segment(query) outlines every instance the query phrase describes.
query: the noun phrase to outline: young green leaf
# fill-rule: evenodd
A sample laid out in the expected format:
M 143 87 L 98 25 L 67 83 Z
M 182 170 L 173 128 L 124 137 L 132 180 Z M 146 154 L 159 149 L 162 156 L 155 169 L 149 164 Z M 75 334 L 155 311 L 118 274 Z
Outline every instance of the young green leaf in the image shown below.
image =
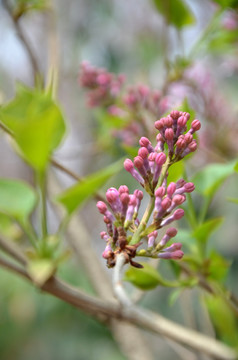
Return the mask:
M 57 201 L 61 203 L 66 209 L 69 215 L 74 212 L 77 208 L 79 206 L 97 191 L 101 187 L 105 184 L 107 180 L 121 170 L 123 166 L 123 161 L 119 160 L 113 164 L 97 172 L 86 177 L 82 181 L 71 187 L 67 189 L 57 197 Z
M 209 254 L 209 265 L 208 269 L 209 275 L 208 274 L 209 279 L 217 281 L 223 281 L 226 276 L 229 269 L 230 264 L 224 257 L 219 254 L 214 250 Z
M 27 184 L 23 182 L 18 180 L 8 179 L 0 179 L 0 212 L 1 212 L 14 218 L 21 222 L 24 222 L 33 210 L 36 204 L 37 198 L 35 191 Z
M 212 233 L 213 232 L 221 225 L 224 219 L 221 217 L 217 217 L 219 218 L 214 218 L 205 222 L 198 226 L 192 234 L 193 238 L 194 237 L 204 244 L 205 244 Z
M 12 133 L 15 140 L 23 156 L 32 167 L 39 171 L 43 171 L 47 165 L 51 154 L 55 148 L 59 145 L 65 132 L 65 123 L 61 111 L 56 103 L 46 94 L 34 89 L 33 90 L 22 86 L 18 86 L 16 98 L 8 104 L 0 109 L 0 119 L 4 124 Z
M 55 266 L 52 260 L 48 259 L 31 259 L 28 264 L 27 269 L 28 272 L 33 281 L 37 286 L 41 286 L 54 274 L 55 270 Z
M 205 196 L 212 197 L 213 197 L 216 192 L 228 177 L 234 173 L 234 167 L 236 162 L 232 161 L 225 164 L 212 164 L 207 166 L 203 169 L 197 173 L 195 175 L 192 180 L 194 183 L 197 191 Z
M 165 18 L 168 24 L 173 25 L 178 28 L 180 29 L 185 26 L 193 24 L 195 20 L 194 16 L 186 4 L 181 0 L 153 0 L 154 4 L 157 9 Z
M 141 263 L 143 266 L 142 270 L 134 267 L 130 267 L 125 273 L 125 275 L 124 280 L 130 282 L 137 287 L 143 290 L 150 290 L 158 286 L 158 285 L 167 286 L 177 286 L 178 284 L 174 282 L 170 281 L 164 280 L 155 268 L 147 263 Z

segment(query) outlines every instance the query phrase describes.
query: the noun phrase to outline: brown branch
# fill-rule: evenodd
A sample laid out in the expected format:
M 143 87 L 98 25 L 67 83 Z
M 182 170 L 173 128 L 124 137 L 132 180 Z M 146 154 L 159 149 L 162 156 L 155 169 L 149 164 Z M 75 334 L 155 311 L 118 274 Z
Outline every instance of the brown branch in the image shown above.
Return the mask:
M 53 277 L 40 288 L 45 292 L 51 294 L 67 303 L 68 303 L 91 315 L 98 317 L 100 315 L 127 321 L 135 325 L 160 335 L 164 336 L 211 356 L 216 359 L 227 360 L 234 360 L 238 357 L 235 352 L 227 346 L 222 344 L 216 340 L 203 335 L 193 330 L 185 328 L 168 320 L 160 315 L 154 313 L 137 307 L 129 308 L 122 308 L 116 304 L 108 301 L 102 300 L 90 295 L 86 294 L 82 291 L 67 284 L 55 277 Z M 22 276 L 29 280 L 29 276 L 25 270 L 15 265 L 0 257 L 0 265 L 5 268 L 14 272 Z
M 37 76 L 40 74 L 40 71 L 38 63 L 35 55 L 25 36 L 19 23 L 20 17 L 21 16 L 15 17 L 10 5 L 9 4 L 8 0 L 3 0 L 2 2 L 12 21 L 16 31 L 17 35 L 25 49 L 28 55 L 30 62 L 32 70 L 33 77 L 36 81 Z

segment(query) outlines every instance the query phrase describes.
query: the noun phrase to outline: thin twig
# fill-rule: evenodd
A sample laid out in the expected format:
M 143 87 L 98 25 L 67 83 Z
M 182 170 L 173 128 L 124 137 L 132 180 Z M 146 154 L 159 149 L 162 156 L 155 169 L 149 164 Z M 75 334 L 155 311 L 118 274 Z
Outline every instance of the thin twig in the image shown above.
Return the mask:
M 14 17 L 14 15 L 10 6 L 8 2 L 8 0 L 3 0 L 2 2 L 12 21 L 14 26 L 17 33 L 18 38 L 20 39 L 28 55 L 32 69 L 33 78 L 36 80 L 38 75 L 40 74 L 40 71 L 38 63 L 35 55 L 25 36 L 19 23 L 19 21 L 20 17 Z
M 82 182 L 86 180 L 85 179 L 77 174 L 71 170 L 67 168 L 60 163 L 56 160 L 53 158 L 51 158 L 50 163 L 56 168 L 60 170 L 71 177 L 72 178 L 78 182 Z M 98 201 L 105 201 L 104 197 L 102 196 L 97 192 L 95 192 L 94 195 L 95 200 Z
M 6 253 L 12 257 L 20 263 L 20 264 L 25 265 L 26 265 L 27 260 L 24 254 L 20 248 L 15 244 L 14 244 L 12 240 L 8 239 L 2 235 L 1 234 L 0 241 L 0 249 L 1 249 Z

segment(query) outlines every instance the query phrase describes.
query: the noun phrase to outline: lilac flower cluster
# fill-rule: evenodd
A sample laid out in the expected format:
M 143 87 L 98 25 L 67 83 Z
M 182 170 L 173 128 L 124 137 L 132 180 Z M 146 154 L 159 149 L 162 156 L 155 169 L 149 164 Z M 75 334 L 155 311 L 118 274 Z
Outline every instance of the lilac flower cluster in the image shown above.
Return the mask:
M 128 262 L 130 262 L 134 266 L 138 266 L 140 265 L 132 261 L 132 257 L 136 256 L 136 250 L 140 243 L 135 246 L 129 245 L 127 231 L 129 230 L 133 232 L 139 224 L 138 213 L 143 196 L 143 192 L 139 190 L 135 190 L 133 194 L 129 194 L 129 188 L 125 185 L 121 185 L 118 190 L 115 188 L 109 188 L 106 193 L 106 198 L 110 208 L 110 211 L 105 202 L 101 201 L 97 202 L 97 207 L 100 213 L 104 215 L 104 223 L 106 224 L 107 232 L 101 232 L 101 238 L 106 241 L 107 244 L 102 256 L 107 260 L 108 267 L 113 267 L 115 264 L 116 255 L 122 251 Z
M 88 91 L 88 105 L 91 107 L 102 107 L 109 114 L 120 119 L 121 119 L 121 127 L 117 129 L 112 129 L 112 135 L 120 139 L 125 144 L 129 146 L 135 145 L 136 142 L 142 133 L 149 133 L 149 129 L 151 125 L 147 120 L 151 118 L 153 122 L 168 110 L 169 105 L 167 97 L 162 95 L 158 90 L 154 90 L 144 85 L 138 85 L 130 88 L 122 94 L 121 90 L 125 80 L 125 76 L 121 74 L 117 76 L 101 68 L 92 67 L 88 62 L 82 62 L 79 75 L 79 82 L 81 86 Z
M 168 108 L 168 101 L 166 97 L 163 97 L 161 93 L 157 90 L 153 90 L 148 87 L 144 85 L 138 85 L 130 88 L 123 98 L 124 102 L 128 107 L 130 109 L 134 111 L 138 110 L 138 108 L 142 108 L 152 114 L 157 118 L 163 114 Z
M 109 105 L 113 103 L 115 98 L 119 95 L 122 86 L 124 82 L 124 75 L 120 75 L 116 76 L 102 68 L 96 68 L 92 66 L 86 62 L 82 62 L 79 77 L 79 82 L 82 87 L 89 89 L 88 98 L 88 106 L 92 107 Z
M 146 211 L 141 220 L 138 217 L 138 213 L 143 196 L 143 192 L 137 189 L 131 195 L 126 185 L 120 186 L 118 190 L 114 188 L 107 189 L 106 196 L 109 207 L 105 202 L 99 201 L 97 205 L 99 212 L 104 215 L 104 221 L 107 228 L 107 232 L 102 232 L 101 236 L 107 244 L 102 256 L 107 260 L 108 267 L 114 267 L 117 254 L 123 253 L 127 262 L 134 266 L 140 267 L 140 264 L 136 263 L 131 259 L 137 255 L 142 256 L 158 257 L 165 259 L 180 259 L 183 255 L 181 248 L 181 243 L 174 243 L 167 247 L 167 242 L 177 234 L 176 228 L 168 228 L 165 234 L 159 242 L 156 241 L 158 234 L 158 230 L 170 224 L 174 221 L 181 219 L 184 215 L 184 209 L 178 208 L 186 199 L 186 193 L 190 193 L 195 189 L 194 184 L 181 179 L 176 182 L 167 183 L 168 169 L 174 162 L 178 161 L 191 152 L 196 150 L 197 146 L 196 141 L 193 137 L 193 134 L 200 129 L 201 125 L 198 119 L 192 121 L 190 130 L 186 133 L 187 129 L 187 123 L 190 117 L 188 113 L 177 111 L 172 111 L 168 116 L 155 122 L 155 127 L 159 130 L 156 146 L 152 145 L 148 138 L 142 137 L 139 142 L 140 146 L 138 154 L 133 161 L 126 159 L 124 163 L 125 170 L 129 172 L 145 190 L 150 196 L 151 200 Z M 142 243 L 141 239 L 146 239 L 148 243 L 147 249 L 137 250 Z M 151 225 L 147 225 L 151 217 Z

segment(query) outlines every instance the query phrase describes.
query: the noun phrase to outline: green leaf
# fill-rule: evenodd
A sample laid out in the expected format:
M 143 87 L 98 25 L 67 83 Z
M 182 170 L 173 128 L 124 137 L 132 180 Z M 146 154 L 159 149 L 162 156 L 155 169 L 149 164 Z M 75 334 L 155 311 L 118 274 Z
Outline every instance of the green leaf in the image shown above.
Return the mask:
M 147 263 L 141 263 L 144 267 L 140 269 L 134 267 L 130 267 L 125 273 L 125 275 L 124 280 L 130 282 L 137 287 L 143 290 L 148 290 L 152 289 L 156 287 L 160 284 L 163 284 L 163 280 L 159 274 L 156 269 Z
M 0 213 L 0 234 L 2 234 L 7 237 L 13 239 L 19 238 L 21 236 L 22 232 L 19 226 L 8 216 L 2 213 Z
M 208 271 L 209 273 L 208 278 L 213 280 L 220 281 L 224 280 L 224 279 L 226 276 L 229 269 L 230 263 L 223 257 L 214 250 L 210 253 L 209 258 L 209 264 Z
M 155 6 L 159 12 L 163 15 L 166 20 L 168 24 L 174 25 L 176 27 L 180 29 L 185 26 L 190 25 L 195 23 L 195 19 L 192 13 L 186 4 L 181 0 L 153 0 Z
M 24 222 L 33 210 L 36 204 L 37 196 L 33 189 L 27 184 L 23 182 L 18 180 L 6 179 L 0 179 L 0 212 L 1 212 L 14 218 L 21 222 Z
M 193 238 L 194 237 L 201 242 L 205 244 L 212 233 L 213 232 L 221 225 L 224 219 L 221 217 L 217 217 L 219 218 L 214 218 L 205 222 L 198 226 L 192 234 Z
M 238 161 L 235 165 L 234 169 L 238 174 Z
M 168 287 L 174 287 L 179 286 L 179 283 L 175 281 L 169 281 L 165 279 L 163 279 L 157 270 L 152 266 L 147 263 L 140 263 L 144 267 L 140 269 L 131 266 L 125 273 L 125 275 L 124 280 L 130 282 L 137 287 L 143 290 L 149 290 L 154 288 L 160 285 Z
M 88 176 L 84 180 L 69 188 L 62 193 L 57 197 L 57 201 L 61 203 L 66 209 L 69 215 L 74 212 L 77 208 L 79 206 L 97 191 L 101 187 L 105 184 L 107 180 L 121 170 L 123 166 L 123 161 L 119 160 L 113 164 L 95 173 Z
M 31 260 L 30 260 L 27 266 L 27 270 L 34 283 L 35 283 L 39 286 L 41 286 L 54 274 L 55 270 L 55 266 L 51 259 L 33 259 Z
M 32 90 L 22 86 L 18 86 L 16 98 L 7 105 L 0 109 L 0 119 L 4 124 L 13 134 L 13 136 L 23 156 L 32 167 L 39 171 L 43 171 L 47 165 L 52 152 L 60 143 L 65 132 L 65 123 L 61 111 L 55 102 L 50 97 L 50 96 L 35 89 Z
M 213 323 L 217 332 L 222 340 L 223 341 L 232 346 L 237 346 L 238 342 L 238 331 L 236 323 L 236 319 L 231 309 L 228 305 L 226 301 L 220 297 L 210 296 L 205 297 L 205 302 L 207 307 Z
M 212 197 L 228 177 L 234 173 L 234 167 L 236 162 L 232 161 L 231 162 L 224 164 L 212 164 L 207 166 L 203 169 L 197 173 L 195 175 L 192 180 L 194 183 L 197 191 L 205 196 Z
M 238 1 L 236 0 L 212 0 L 221 6 L 223 8 L 232 8 L 237 9 L 238 5 Z
M 236 204 L 238 204 L 238 198 L 229 198 L 231 197 L 227 198 L 227 200 Z

